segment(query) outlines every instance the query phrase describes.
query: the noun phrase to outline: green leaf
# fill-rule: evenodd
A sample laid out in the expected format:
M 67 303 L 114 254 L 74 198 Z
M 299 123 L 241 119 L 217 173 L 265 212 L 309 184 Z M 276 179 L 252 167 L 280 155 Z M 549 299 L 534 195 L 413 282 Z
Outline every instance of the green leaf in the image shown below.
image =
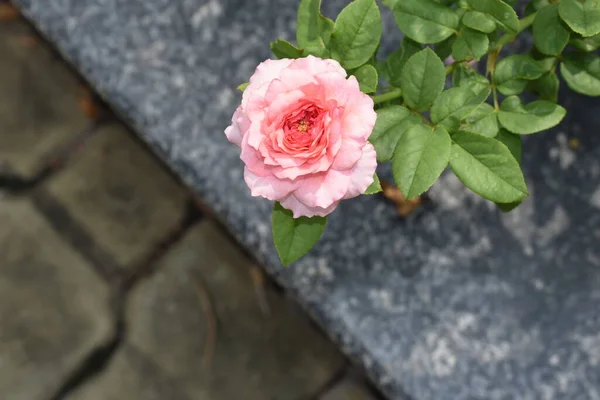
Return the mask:
M 512 211 L 522 203 L 522 201 L 515 201 L 517 202 L 507 203 L 496 203 L 496 204 L 501 211 L 506 213 Z
M 435 0 L 438 2 L 446 6 L 450 6 L 456 3 L 457 3 L 458 0 Z
M 521 94 L 525 90 L 527 86 L 527 81 L 522 79 L 512 79 L 502 84 L 497 86 L 498 91 L 506 96 L 517 95 Z
M 460 63 L 454 70 L 452 79 L 453 81 L 453 86 L 467 87 L 475 93 L 479 93 L 486 92 L 490 90 L 490 83 L 487 78 L 482 75 L 477 73 L 472 67 L 465 63 Z
M 489 46 L 489 40 L 487 34 L 466 27 L 462 27 L 452 47 L 452 55 L 455 60 L 478 60 L 487 53 Z
M 457 130 L 462 120 L 467 117 L 470 113 L 474 112 L 477 107 L 482 104 L 489 95 L 489 88 L 487 93 L 476 94 L 466 87 L 453 87 L 441 93 L 435 100 L 431 108 L 431 118 L 432 122 L 443 127 L 450 132 Z
M 272 215 L 272 226 L 274 242 L 281 261 L 286 266 L 299 258 L 308 252 L 317 242 L 325 229 L 327 217 L 307 217 L 293 218 L 293 212 L 284 208 L 276 201 Z
M 418 111 L 423 111 L 428 109 L 438 95 L 442 92 L 445 82 L 445 68 L 443 63 L 429 47 L 412 56 L 407 62 L 401 73 L 400 84 L 405 102 L 412 108 Z
M 332 57 L 340 62 L 345 69 L 353 69 L 359 67 L 367 62 L 374 54 L 379 44 L 382 32 L 382 26 L 379 8 L 374 0 L 355 0 L 343 9 L 336 19 L 330 43 Z
M 522 143 L 521 136 L 513 134 L 503 129 L 502 128 L 496 138 L 508 148 L 512 155 L 519 164 L 519 166 L 521 165 Z M 511 211 L 521 204 L 522 200 L 510 203 L 495 203 L 501 211 L 506 212 Z
M 495 137 L 498 133 L 499 130 L 497 118 L 497 114 L 491 105 L 485 103 L 481 105 L 472 113 L 466 118 L 464 124 L 460 126 L 460 130 L 485 136 L 490 137 Z
M 502 83 L 510 79 L 518 78 L 530 80 L 538 78 L 547 71 L 543 64 L 529 56 L 525 55 L 513 55 L 504 58 L 499 61 L 496 67 L 496 74 L 495 78 L 497 83 Z
M 500 203 L 508 203 L 523 200 L 528 194 L 524 178 L 519 165 L 506 146 L 498 140 L 467 132 L 458 132 L 452 136 L 452 153 L 450 161 L 450 166 L 457 177 L 472 191 L 489 200 Z
M 533 80 L 542 76 L 546 71 L 540 63 L 529 56 L 523 55 L 514 55 L 506 57 L 499 61 L 495 69 L 494 80 L 499 91 L 505 95 L 512 95 L 521 93 L 526 87 L 527 83 L 525 80 Z
M 522 104 L 520 99 L 516 96 L 510 96 L 503 101 L 500 112 L 498 114 L 498 119 L 502 126 L 511 132 L 519 134 L 530 134 L 551 128 L 559 124 L 566 114 L 566 110 L 557 104 L 544 100 L 535 101 L 526 105 Z
M 562 0 L 559 5 L 559 12 L 560 16 L 569 26 L 572 30 L 586 37 L 592 36 L 600 33 L 600 0 Z
M 451 139 L 447 131 L 442 127 L 433 128 L 420 124 L 414 126 L 402 135 L 396 147 L 393 160 L 393 172 L 396 183 L 405 197 L 409 199 L 419 196 L 433 185 L 447 166 L 450 158 Z
M 373 66 L 369 64 L 365 64 L 353 73 L 359 82 L 360 90 L 365 93 L 374 93 L 377 89 L 378 79 L 378 75 L 376 70 Z
M 437 43 L 434 47 L 434 51 L 438 56 L 441 60 L 445 60 L 452 55 L 452 47 L 457 37 L 453 35 L 441 42 Z
M 286 58 L 293 59 L 298 58 L 302 56 L 303 51 L 287 41 L 279 39 L 270 44 L 270 48 L 272 52 L 277 58 L 282 59 Z
M 550 4 L 550 0 L 532 0 L 528 6 L 531 6 L 531 13 L 537 11 Z
M 478 11 L 469 11 L 463 16 L 462 21 L 463 25 L 472 29 L 485 33 L 490 33 L 496 30 L 496 24 L 492 18 L 488 15 Z
M 381 0 L 384 5 L 392 10 L 393 10 L 395 6 L 400 0 Z
M 405 64 L 411 56 L 422 50 L 422 46 L 418 43 L 406 37 L 404 37 L 401 43 L 401 47 L 389 55 L 386 60 L 386 64 L 389 77 L 389 82 L 395 86 L 400 86 L 401 73 Z
M 458 15 L 450 8 L 431 0 L 401 0 L 396 2 L 393 10 L 395 19 L 400 29 L 405 35 L 419 43 L 426 44 L 431 44 L 440 42 L 452 35 L 458 29 L 459 21 Z
M 385 61 L 386 60 L 376 59 L 373 64 L 379 77 L 385 80 L 386 81 L 390 81 L 390 77 L 387 65 Z
M 379 179 L 376 173 L 374 175 L 374 180 L 372 184 L 367 188 L 364 194 L 369 195 L 375 194 L 381 192 L 382 190 L 381 184 Z
M 377 116 L 376 123 L 372 133 L 369 138 L 369 140 L 375 148 L 378 162 L 383 162 L 391 160 L 398 141 L 403 134 L 414 125 L 420 124 L 421 119 L 413 114 L 407 109 L 401 106 L 394 105 L 376 110 Z
M 302 0 L 298 8 L 296 32 L 296 40 L 300 48 L 304 49 L 304 54 L 311 54 L 320 57 L 327 56 L 328 52 L 326 46 L 329 41 L 333 27 L 333 21 L 322 16 L 320 12 L 321 0 Z
M 583 54 L 572 54 L 566 55 L 561 66 L 561 74 L 569 87 L 575 91 L 590 96 L 600 96 L 600 58 L 597 54 L 589 53 Z
M 571 39 L 570 44 L 571 44 L 578 49 L 587 52 L 591 52 L 597 50 L 600 46 L 600 34 L 585 38 L 580 36 L 578 37 L 572 37 L 575 35 L 571 35 Z
M 551 4 L 539 11 L 535 18 L 532 28 L 535 46 L 540 51 L 545 54 L 557 56 L 561 54 L 569 41 L 570 31 L 566 28 L 558 14 L 558 4 Z
M 511 133 L 503 129 L 501 129 L 497 135 L 496 139 L 503 143 L 509 150 L 511 154 L 521 166 L 522 144 L 521 136 Z
M 242 92 L 248 87 L 249 83 L 250 82 L 246 82 L 241 84 L 237 87 L 237 91 L 238 90 Z
M 501 25 L 508 33 L 517 33 L 520 29 L 520 23 L 517 14 L 511 6 L 500 0 L 469 0 L 467 1 L 473 10 L 478 11 L 482 13 L 487 14 L 493 18 L 497 24 Z
M 531 92 L 539 94 L 541 99 L 551 101 L 556 103 L 558 100 L 558 94 L 560 83 L 558 78 L 554 72 L 550 72 L 545 74 L 541 77 L 535 80 L 529 82 L 528 88 Z
M 330 41 L 334 28 L 334 21 L 322 15 L 319 15 L 320 25 L 321 36 L 323 40 L 326 47 L 327 47 Z

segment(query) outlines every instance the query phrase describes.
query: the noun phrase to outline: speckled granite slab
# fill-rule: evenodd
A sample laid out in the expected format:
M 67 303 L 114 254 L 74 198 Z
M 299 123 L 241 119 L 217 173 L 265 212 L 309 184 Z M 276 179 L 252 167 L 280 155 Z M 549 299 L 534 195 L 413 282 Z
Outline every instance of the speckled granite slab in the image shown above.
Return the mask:
M 433 204 L 406 220 L 395 218 L 393 208 L 376 195 L 345 202 L 331 219 L 324 238 L 310 255 L 288 269 L 281 269 L 270 237 L 270 202 L 251 198 L 243 181 L 238 149 L 226 141 L 222 132 L 241 96 L 233 89 L 250 75 L 257 63 L 269 55 L 267 43 L 278 36 L 291 38 L 297 0 L 13 0 L 175 171 L 194 187 L 238 237 L 298 299 L 348 352 L 360 362 L 390 398 L 422 400 L 512 399 L 600 399 L 600 102 L 572 95 L 562 100 L 570 113 L 559 129 L 526 139 L 524 164 L 532 196 L 516 212 L 503 215 L 465 190 L 455 178 L 447 174 L 432 191 Z M 324 0 L 331 15 L 343 5 L 343 0 Z

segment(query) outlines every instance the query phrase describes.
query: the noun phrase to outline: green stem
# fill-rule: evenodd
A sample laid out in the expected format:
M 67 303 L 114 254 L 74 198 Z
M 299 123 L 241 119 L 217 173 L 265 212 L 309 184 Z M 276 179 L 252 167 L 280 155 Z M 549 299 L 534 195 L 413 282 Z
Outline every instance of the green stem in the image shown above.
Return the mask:
M 520 27 L 518 32 L 514 34 L 505 34 L 499 38 L 492 50 L 496 50 L 500 51 L 503 46 L 511 42 L 516 38 L 518 34 L 532 25 L 538 12 L 535 12 L 520 20 Z
M 520 24 L 519 31 L 515 34 L 505 34 L 498 39 L 488 56 L 486 75 L 490 76 L 492 83 L 492 88 L 494 107 L 497 111 L 499 108 L 498 96 L 495 79 L 495 70 L 497 61 L 500 53 L 503 47 L 514 40 L 518 34 L 532 25 L 538 12 L 531 14 L 520 20 Z
M 412 113 L 414 115 L 420 118 L 421 118 L 422 122 L 427 125 L 431 127 L 432 127 L 435 125 L 427 119 L 424 115 L 412 108 L 406 105 L 404 106 L 409 109 Z
M 452 74 L 456 66 L 456 62 L 453 62 L 453 63 L 446 66 L 445 68 L 445 72 L 446 76 Z
M 372 98 L 375 104 L 377 104 L 392 100 L 401 97 L 402 94 L 401 89 L 395 89 L 383 94 L 372 96 Z
M 497 90 L 495 86 L 493 86 L 492 90 L 493 94 L 494 110 L 499 110 L 499 106 L 498 95 Z

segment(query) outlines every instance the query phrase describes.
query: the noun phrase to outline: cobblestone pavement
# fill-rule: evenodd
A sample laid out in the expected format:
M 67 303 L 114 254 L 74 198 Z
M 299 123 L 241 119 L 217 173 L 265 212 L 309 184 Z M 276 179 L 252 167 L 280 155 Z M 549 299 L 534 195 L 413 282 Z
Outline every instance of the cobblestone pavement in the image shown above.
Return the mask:
M 98 107 L 93 107 L 77 77 L 23 21 L 12 17 L 6 4 L 0 1 L 0 400 L 238 400 L 369 400 L 377 398 L 333 345 L 288 297 L 269 282 L 215 221 L 202 214 L 191 194 L 158 162 L 125 126 Z

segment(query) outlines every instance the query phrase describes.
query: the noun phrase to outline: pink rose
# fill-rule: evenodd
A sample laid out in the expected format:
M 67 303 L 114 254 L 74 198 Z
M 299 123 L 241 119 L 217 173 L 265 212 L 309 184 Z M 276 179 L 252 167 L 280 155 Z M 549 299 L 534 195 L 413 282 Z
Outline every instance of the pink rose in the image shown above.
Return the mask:
M 228 140 L 241 147 L 241 158 L 245 164 L 245 180 L 254 196 L 262 196 L 270 200 L 277 200 L 286 208 L 292 211 L 295 218 L 303 216 L 325 216 L 332 212 L 341 200 L 355 197 L 363 193 L 373 181 L 373 176 L 377 165 L 375 149 L 367 140 L 373 129 L 376 119 L 372 98 L 360 91 L 358 83 L 354 75 L 346 79 L 347 74 L 337 61 L 308 56 L 300 59 L 267 60 L 258 66 L 243 94 L 242 102 L 233 115 L 232 124 L 225 131 Z

